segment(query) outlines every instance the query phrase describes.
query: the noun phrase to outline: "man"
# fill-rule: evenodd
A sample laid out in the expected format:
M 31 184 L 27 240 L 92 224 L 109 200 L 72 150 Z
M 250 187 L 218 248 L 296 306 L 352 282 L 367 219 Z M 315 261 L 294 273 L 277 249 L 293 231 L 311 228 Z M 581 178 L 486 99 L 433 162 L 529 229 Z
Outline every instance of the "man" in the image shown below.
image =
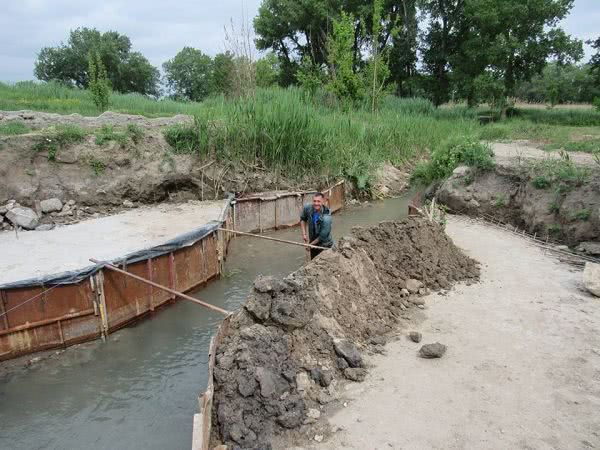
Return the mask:
M 300 216 L 301 221 L 300 223 L 304 242 L 316 246 L 331 248 L 333 245 L 333 240 L 331 236 L 331 225 L 332 221 L 330 212 L 328 207 L 324 205 L 325 199 L 323 194 L 319 192 L 314 195 L 312 204 L 305 204 Z M 310 253 L 311 259 L 314 258 L 324 250 L 311 248 Z

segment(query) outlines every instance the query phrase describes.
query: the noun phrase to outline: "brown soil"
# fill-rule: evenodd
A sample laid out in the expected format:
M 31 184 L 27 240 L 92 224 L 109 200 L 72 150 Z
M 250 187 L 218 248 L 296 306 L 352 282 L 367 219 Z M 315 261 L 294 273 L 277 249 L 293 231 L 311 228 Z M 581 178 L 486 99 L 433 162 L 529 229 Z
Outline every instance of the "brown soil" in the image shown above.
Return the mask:
M 418 218 L 411 218 L 398 222 L 387 222 L 371 228 L 356 228 L 351 237 L 342 239 L 335 250 L 328 251 L 285 279 L 259 278 L 244 308 L 233 317 L 229 331 L 217 350 L 214 378 L 215 386 L 213 417 L 214 442 L 221 441 L 235 448 L 266 449 L 274 437 L 284 434 L 291 438 L 327 428 L 319 419 L 320 407 L 339 398 L 342 380 L 362 381 L 366 374 L 364 355 L 366 351 L 381 352 L 389 335 L 410 318 L 408 309 L 419 303 L 419 295 L 427 293 L 428 289 L 447 288 L 456 280 L 478 280 L 479 270 L 476 262 L 462 254 L 445 234 L 440 226 Z M 421 291 L 409 296 L 405 288 Z
M 583 242 L 600 240 L 600 171 L 590 154 L 571 154 L 571 162 L 589 170 L 589 178 L 583 183 L 565 183 L 557 182 L 545 187 L 535 186 L 533 180 L 541 173 L 532 168 L 532 164 L 542 159 L 553 160 L 558 158 L 557 153 L 549 153 L 532 147 L 519 144 L 494 144 L 494 152 L 496 156 L 496 170 L 481 173 L 474 170 L 463 171 L 458 169 L 440 188 L 437 193 L 438 200 L 449 207 L 455 212 L 478 216 L 484 215 L 509 223 L 541 238 L 547 238 L 573 246 Z
M 226 193 L 239 193 L 317 188 L 324 187 L 334 180 L 318 179 L 289 179 L 274 171 L 268 171 L 258 165 L 216 161 L 209 155 L 174 154 L 161 132 L 166 126 L 193 121 L 188 115 L 154 119 L 107 112 L 96 118 L 25 111 L 21 112 L 0 112 L 0 123 L 19 120 L 32 128 L 33 132 L 23 135 L 0 137 L 0 207 L 12 199 L 23 205 L 33 207 L 36 201 L 57 197 L 63 201 L 74 200 L 78 205 L 91 207 L 97 212 L 111 212 L 120 209 L 124 200 L 145 204 L 166 201 L 209 200 L 224 197 Z M 60 148 L 54 161 L 50 161 L 48 152 L 34 150 L 35 145 L 44 138 L 44 129 L 60 124 L 70 124 L 79 126 L 90 132 L 84 142 Z M 94 131 L 105 125 L 113 125 L 116 130 L 123 130 L 125 126 L 133 123 L 144 129 L 144 136 L 139 143 L 129 142 L 123 146 L 113 141 L 103 145 L 96 145 Z M 104 165 L 103 169 L 94 171 L 94 163 Z

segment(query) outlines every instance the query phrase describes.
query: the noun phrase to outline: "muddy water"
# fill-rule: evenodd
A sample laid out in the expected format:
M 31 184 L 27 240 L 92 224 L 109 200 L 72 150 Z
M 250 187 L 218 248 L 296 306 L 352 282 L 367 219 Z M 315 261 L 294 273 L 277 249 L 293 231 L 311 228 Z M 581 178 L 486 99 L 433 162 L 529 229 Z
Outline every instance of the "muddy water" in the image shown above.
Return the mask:
M 162 310 L 150 319 L 110 335 L 106 343 L 98 341 L 71 348 L 58 355 L 37 362 L 28 368 L 0 376 L 0 449 L 69 449 L 74 448 L 97 449 L 189 449 L 191 445 L 192 417 L 198 408 L 197 395 L 206 386 L 206 362 L 209 342 L 220 321 L 220 316 L 188 302 L 181 301 Z M 301 248 L 250 238 L 237 238 L 232 242 L 226 266 L 226 275 L 195 294 L 199 298 L 233 310 L 244 301 L 253 280 L 259 274 L 284 275 L 298 268 L 305 261 L 305 251 Z M 334 232 L 337 238 L 347 233 L 353 225 L 368 225 L 384 220 L 395 219 L 406 216 L 408 197 L 345 210 L 334 217 Z M 280 238 L 299 240 L 298 228 L 269 233 Z

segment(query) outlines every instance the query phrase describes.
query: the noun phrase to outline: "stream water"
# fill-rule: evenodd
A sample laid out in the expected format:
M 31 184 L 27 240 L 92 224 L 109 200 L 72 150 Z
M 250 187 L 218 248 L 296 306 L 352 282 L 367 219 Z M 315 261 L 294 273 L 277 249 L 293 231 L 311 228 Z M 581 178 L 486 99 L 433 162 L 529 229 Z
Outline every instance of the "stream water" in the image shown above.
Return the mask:
M 208 344 L 222 317 L 189 302 L 179 301 L 146 320 L 110 335 L 105 343 L 97 341 L 70 348 L 59 355 L 44 359 L 25 368 L 0 376 L 0 449 L 158 449 L 190 449 L 193 414 L 198 411 L 197 395 L 206 387 Z M 285 275 L 299 268 L 305 260 L 305 251 L 301 248 L 253 238 L 236 238 L 231 244 L 225 268 L 225 276 L 193 294 L 206 301 L 234 310 L 244 302 L 254 279 L 258 274 Z M 348 234 L 352 226 L 373 224 L 406 216 L 409 196 L 348 209 L 334 216 L 334 235 L 338 237 Z M 300 231 L 296 228 L 268 233 L 279 238 L 298 240 Z

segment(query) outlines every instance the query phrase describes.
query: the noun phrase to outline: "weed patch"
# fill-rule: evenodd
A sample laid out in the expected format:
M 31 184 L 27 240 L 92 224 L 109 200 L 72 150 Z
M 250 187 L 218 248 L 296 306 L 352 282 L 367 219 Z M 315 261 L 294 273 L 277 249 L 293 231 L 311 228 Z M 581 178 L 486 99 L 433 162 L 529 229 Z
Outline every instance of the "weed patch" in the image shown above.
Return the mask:
M 180 154 L 192 154 L 200 151 L 200 131 L 196 125 L 180 124 L 176 124 L 163 130 L 163 134 L 167 142 L 172 148 L 175 153 Z
M 587 208 L 584 208 L 573 213 L 572 217 L 577 220 L 586 221 L 590 218 L 591 214 L 591 210 Z
M 86 131 L 79 127 L 74 125 L 56 125 L 58 126 L 48 128 L 42 131 L 33 147 L 34 153 L 47 152 L 49 162 L 50 161 L 56 161 L 59 150 L 64 148 L 70 145 L 82 142 L 86 136 Z
M 21 122 L 17 121 L 11 121 L 11 122 L 0 124 L 0 135 L 15 135 L 26 134 L 32 130 L 27 126 Z
M 105 145 L 112 141 L 117 142 L 121 148 L 126 148 L 131 141 L 135 144 L 140 142 L 144 135 L 143 129 L 139 126 L 135 124 L 128 124 L 125 130 L 118 129 L 111 125 L 105 125 L 95 132 L 95 143 L 100 146 Z
M 466 137 L 450 139 L 432 152 L 431 159 L 427 162 L 419 164 L 416 168 L 413 174 L 413 179 L 426 183 L 430 183 L 437 180 L 443 179 L 449 176 L 455 168 L 462 164 L 470 166 L 483 171 L 494 169 L 493 153 L 490 146 L 482 143 L 475 139 Z

